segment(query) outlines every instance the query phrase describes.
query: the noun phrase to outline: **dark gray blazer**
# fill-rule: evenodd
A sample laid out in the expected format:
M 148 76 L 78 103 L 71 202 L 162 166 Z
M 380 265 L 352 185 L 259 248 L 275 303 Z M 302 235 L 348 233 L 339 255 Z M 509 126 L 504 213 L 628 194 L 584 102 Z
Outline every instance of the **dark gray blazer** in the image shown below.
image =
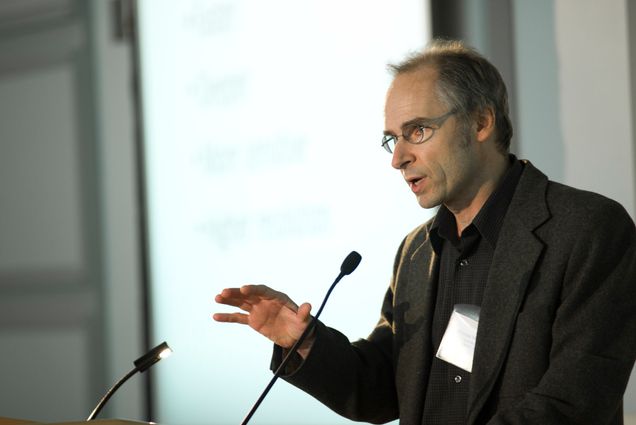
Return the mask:
M 559 424 L 623 424 L 622 399 L 636 355 L 636 230 L 631 219 L 619 204 L 602 196 L 551 182 L 530 163 L 526 163 L 500 232 L 482 303 L 469 395 L 467 424 Z M 411 232 L 401 244 L 395 261 L 393 278 L 383 303 L 381 319 L 369 337 L 351 344 L 344 335 L 321 324 L 317 328 L 316 341 L 308 358 L 284 378 L 309 393 L 338 413 L 355 420 L 380 423 L 400 418 L 400 424 L 420 424 L 432 355 L 431 332 L 438 268 L 438 260 L 428 239 L 430 221 Z M 275 350 L 273 365 L 280 361 L 280 350 Z

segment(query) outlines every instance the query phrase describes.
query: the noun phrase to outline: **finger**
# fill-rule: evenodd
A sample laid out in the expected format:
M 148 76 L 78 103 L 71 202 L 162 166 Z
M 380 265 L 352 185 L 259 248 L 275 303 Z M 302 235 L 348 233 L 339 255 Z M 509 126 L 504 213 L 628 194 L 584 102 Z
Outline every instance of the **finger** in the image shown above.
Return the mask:
M 226 288 L 221 291 L 221 293 L 215 296 L 215 302 L 240 308 L 249 312 L 252 306 L 248 304 L 254 303 L 259 301 L 259 299 L 252 297 L 247 296 L 242 293 L 240 288 Z
M 302 320 L 304 322 L 308 320 L 309 318 L 312 306 L 308 303 L 303 303 L 298 309 L 297 314 L 298 318 Z
M 232 294 L 238 299 L 239 297 L 243 302 L 247 302 L 253 304 L 257 303 L 264 300 L 269 300 L 276 299 L 275 291 L 268 287 L 264 285 L 243 285 L 239 290 L 239 295 Z
M 231 323 L 248 324 L 248 315 L 240 313 L 215 313 L 212 317 L 216 322 Z
M 276 299 L 281 300 L 286 302 L 289 301 L 289 297 L 284 293 L 275 290 L 265 285 L 245 285 L 240 288 L 241 294 L 250 298 L 269 299 Z
M 221 295 L 217 295 L 215 298 L 215 301 L 220 304 L 227 305 L 240 308 L 245 311 L 251 311 L 252 306 L 247 299 L 243 298 L 225 298 Z
M 279 302 L 293 311 L 297 311 L 298 305 L 284 293 L 275 290 L 265 285 L 244 285 L 241 289 L 241 293 L 247 297 L 248 302 L 253 303 L 263 300 L 274 300 Z
M 240 288 L 240 293 L 245 296 L 256 297 L 267 297 L 269 298 L 274 296 L 278 292 L 265 285 L 245 285 Z
M 220 302 L 222 302 L 219 300 L 226 300 L 230 299 L 243 298 L 243 296 L 241 293 L 239 288 L 224 288 L 220 293 L 215 296 L 215 301 Z

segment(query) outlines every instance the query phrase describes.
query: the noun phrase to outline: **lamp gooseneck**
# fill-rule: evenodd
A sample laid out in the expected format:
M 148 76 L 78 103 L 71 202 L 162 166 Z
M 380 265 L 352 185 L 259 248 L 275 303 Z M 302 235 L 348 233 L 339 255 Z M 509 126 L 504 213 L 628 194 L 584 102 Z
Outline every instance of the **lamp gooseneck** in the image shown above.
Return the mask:
M 103 397 L 93 410 L 86 420 L 87 421 L 93 420 L 102 409 L 110 398 L 117 390 L 120 387 L 131 377 L 138 372 L 144 372 L 160 360 L 168 356 L 172 351 L 165 341 L 149 351 L 141 357 L 134 361 L 135 367 L 117 382 Z

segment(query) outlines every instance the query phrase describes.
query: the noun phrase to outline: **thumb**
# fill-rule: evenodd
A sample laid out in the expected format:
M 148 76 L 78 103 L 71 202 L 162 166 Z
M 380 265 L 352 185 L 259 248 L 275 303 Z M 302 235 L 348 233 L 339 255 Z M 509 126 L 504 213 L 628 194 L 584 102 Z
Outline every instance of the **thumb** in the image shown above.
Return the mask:
M 297 317 L 300 319 L 304 322 L 308 321 L 310 314 L 312 306 L 308 303 L 303 303 L 298 309 L 297 313 Z

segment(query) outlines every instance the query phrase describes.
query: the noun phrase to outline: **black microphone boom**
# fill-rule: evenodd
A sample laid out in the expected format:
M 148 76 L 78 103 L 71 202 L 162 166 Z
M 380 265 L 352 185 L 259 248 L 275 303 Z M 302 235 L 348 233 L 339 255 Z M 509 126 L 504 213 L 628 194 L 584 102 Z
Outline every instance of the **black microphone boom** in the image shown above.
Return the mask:
M 291 359 L 293 355 L 307 337 L 313 330 L 321 313 L 324 308 L 331 293 L 337 284 L 344 276 L 352 273 L 357 267 L 361 260 L 361 255 L 353 250 L 345 259 L 341 266 L 340 273 L 330 287 L 326 294 L 318 311 L 314 317 L 310 319 L 310 322 L 294 345 L 289 350 L 279 366 L 276 370 L 272 378 L 267 386 L 241 424 L 246 425 L 258 408 L 280 375 Z

